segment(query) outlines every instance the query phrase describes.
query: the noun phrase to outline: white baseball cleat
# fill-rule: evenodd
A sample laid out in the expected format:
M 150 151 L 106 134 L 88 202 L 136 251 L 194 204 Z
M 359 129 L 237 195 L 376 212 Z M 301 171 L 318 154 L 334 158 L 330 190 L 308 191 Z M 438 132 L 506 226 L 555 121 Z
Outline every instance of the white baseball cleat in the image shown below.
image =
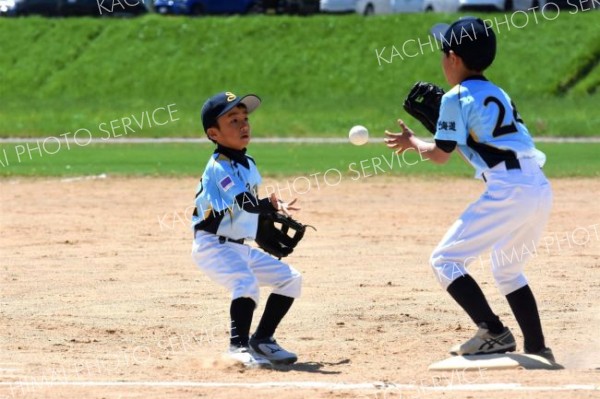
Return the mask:
M 486 325 L 482 323 L 474 337 L 462 344 L 458 344 L 452 347 L 450 351 L 450 355 L 471 355 L 490 354 L 512 352 L 516 350 L 516 341 L 510 330 L 506 326 L 502 332 L 498 334 L 494 334 L 489 331 Z
M 270 361 L 258 354 L 253 351 L 248 347 L 244 347 L 230 346 L 227 356 L 231 359 L 237 362 L 242 363 L 245 367 L 250 368 L 270 368 L 272 365 Z
M 273 337 L 266 338 L 258 340 L 253 335 L 249 341 L 249 345 L 254 351 L 267 359 L 274 364 L 291 364 L 297 361 L 297 355 L 282 348 Z

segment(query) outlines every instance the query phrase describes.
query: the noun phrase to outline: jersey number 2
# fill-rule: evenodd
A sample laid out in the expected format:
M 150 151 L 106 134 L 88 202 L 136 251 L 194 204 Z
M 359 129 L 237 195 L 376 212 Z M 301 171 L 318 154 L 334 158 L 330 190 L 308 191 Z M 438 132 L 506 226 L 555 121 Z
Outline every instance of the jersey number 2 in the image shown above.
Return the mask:
M 506 111 L 504 106 L 498 98 L 490 96 L 484 100 L 484 106 L 488 106 L 488 104 L 493 103 L 498 107 L 499 112 L 495 127 L 492 135 L 495 137 L 518 132 L 515 121 L 522 123 L 524 123 L 520 116 L 517 110 L 515 105 L 511 102 L 513 112 L 513 116 L 514 120 L 508 124 L 502 125 L 505 115 Z

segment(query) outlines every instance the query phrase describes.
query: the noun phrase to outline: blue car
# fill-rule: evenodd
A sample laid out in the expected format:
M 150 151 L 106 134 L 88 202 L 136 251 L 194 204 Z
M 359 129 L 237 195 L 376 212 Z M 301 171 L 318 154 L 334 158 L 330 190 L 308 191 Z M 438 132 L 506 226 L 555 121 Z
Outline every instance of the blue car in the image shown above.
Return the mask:
M 250 11 L 254 5 L 255 0 L 172 0 L 155 0 L 154 7 L 157 13 L 162 14 L 175 14 L 192 15 L 215 14 L 244 14 Z

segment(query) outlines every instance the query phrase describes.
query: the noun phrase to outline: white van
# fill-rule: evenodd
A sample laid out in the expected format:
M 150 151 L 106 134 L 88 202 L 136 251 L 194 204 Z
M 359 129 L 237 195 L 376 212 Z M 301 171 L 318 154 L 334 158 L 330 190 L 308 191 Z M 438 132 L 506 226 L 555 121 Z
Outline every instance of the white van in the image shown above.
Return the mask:
M 501 11 L 524 10 L 537 6 L 543 6 L 546 2 L 546 0 L 425 0 L 424 8 L 426 11 L 443 12 L 454 12 L 471 10 L 486 11 Z
M 320 11 L 323 12 L 341 13 L 346 12 L 354 12 L 356 6 L 357 0 L 320 0 Z
M 367 16 L 372 15 L 396 13 L 420 12 L 424 10 L 425 5 L 424 0 L 358 0 L 355 11 L 359 14 Z

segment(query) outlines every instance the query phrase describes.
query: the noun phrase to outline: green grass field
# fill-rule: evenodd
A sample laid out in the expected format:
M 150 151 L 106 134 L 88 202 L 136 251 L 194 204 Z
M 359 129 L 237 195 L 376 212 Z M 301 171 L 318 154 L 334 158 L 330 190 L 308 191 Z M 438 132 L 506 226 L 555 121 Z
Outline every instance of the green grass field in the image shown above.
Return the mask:
M 30 176 L 80 176 L 100 174 L 134 176 L 200 176 L 213 148 L 212 144 L 93 144 L 83 147 L 74 146 L 69 150 L 63 149 L 51 155 L 34 151 L 30 155 L 16 144 L 0 146 L 0 177 Z M 331 184 L 341 177 L 354 180 L 372 175 L 451 176 L 473 176 L 473 169 L 455 154 L 447 165 L 442 166 L 421 160 L 417 154 L 409 153 L 405 157 L 395 155 L 382 144 L 370 144 L 358 147 L 347 144 L 264 144 L 251 144 L 249 152 L 257 161 L 259 169 L 264 176 L 282 177 L 289 176 L 303 176 L 323 182 L 325 177 Z M 539 144 L 539 148 L 547 154 L 548 159 L 545 169 L 548 177 L 600 177 L 600 144 Z M 55 152 L 48 146 L 48 153 Z
M 439 51 L 417 43 L 428 43 L 428 28 L 436 22 L 454 20 L 458 15 L 423 13 L 364 18 L 356 15 L 342 16 L 282 17 L 261 16 L 194 18 L 149 16 L 133 19 L 46 19 L 38 18 L 0 19 L 0 68 L 3 74 L 0 92 L 0 136 L 23 137 L 56 136 L 175 103 L 180 121 L 136 132 L 138 136 L 161 137 L 197 136 L 200 132 L 199 111 L 204 99 L 217 91 L 254 92 L 263 97 L 264 105 L 251 117 L 256 133 L 265 136 L 340 136 L 356 123 L 364 124 L 374 132 L 395 127 L 395 118 L 403 116 L 401 101 L 415 80 L 427 80 L 444 84 Z M 566 10 L 557 15 L 527 14 L 515 15 L 510 25 L 501 23 L 506 14 L 482 14 L 496 26 L 499 45 L 497 60 L 487 75 L 509 92 L 534 135 L 586 136 L 597 135 L 600 122 L 599 104 L 600 12 L 592 11 L 573 13 Z M 402 56 L 392 57 L 393 46 Z

